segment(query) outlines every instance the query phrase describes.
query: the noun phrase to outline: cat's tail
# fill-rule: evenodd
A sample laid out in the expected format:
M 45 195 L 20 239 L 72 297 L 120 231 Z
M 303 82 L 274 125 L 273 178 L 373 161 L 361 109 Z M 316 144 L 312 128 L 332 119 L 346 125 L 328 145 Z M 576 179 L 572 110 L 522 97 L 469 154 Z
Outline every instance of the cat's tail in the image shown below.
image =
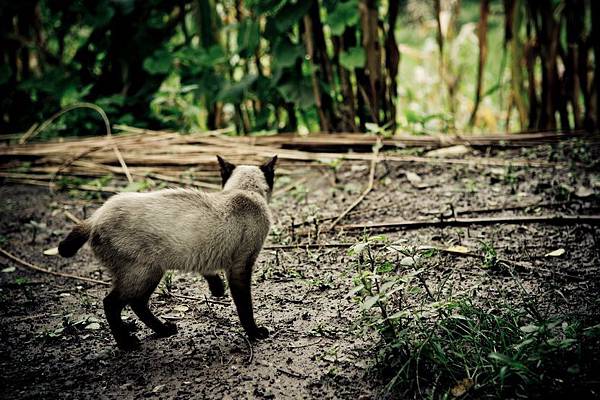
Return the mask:
M 84 221 L 77 225 L 75 227 L 68 235 L 64 240 L 59 243 L 58 250 L 59 254 L 64 257 L 70 257 L 74 256 L 77 252 L 88 240 L 90 236 L 91 227 L 88 222 Z

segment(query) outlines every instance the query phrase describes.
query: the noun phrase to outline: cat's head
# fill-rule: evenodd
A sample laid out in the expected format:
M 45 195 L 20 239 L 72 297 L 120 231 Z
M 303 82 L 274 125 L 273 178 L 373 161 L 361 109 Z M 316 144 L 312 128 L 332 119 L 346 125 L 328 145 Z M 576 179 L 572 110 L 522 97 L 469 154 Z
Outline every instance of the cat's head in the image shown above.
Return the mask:
M 220 168 L 223 190 L 234 189 L 248 190 L 258 192 L 268 200 L 270 200 L 274 184 L 275 166 L 278 156 L 274 156 L 271 160 L 260 166 L 244 165 L 237 166 L 227 161 L 221 157 L 217 156 Z

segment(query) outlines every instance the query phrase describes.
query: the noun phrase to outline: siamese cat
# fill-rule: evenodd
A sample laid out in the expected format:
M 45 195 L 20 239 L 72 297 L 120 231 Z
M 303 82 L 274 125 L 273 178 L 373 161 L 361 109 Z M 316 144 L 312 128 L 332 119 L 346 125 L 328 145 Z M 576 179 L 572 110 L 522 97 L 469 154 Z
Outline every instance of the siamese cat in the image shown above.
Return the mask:
M 121 317 L 122 310 L 128 304 L 140 320 L 162 338 L 177 333 L 176 325 L 169 321 L 161 321 L 149 309 L 148 300 L 168 269 L 199 272 L 206 278 L 211 292 L 214 296 L 224 296 L 224 285 L 217 272 L 224 269 L 241 324 L 250 338 L 266 338 L 270 332 L 264 327 L 258 327 L 254 320 L 250 286 L 253 266 L 271 226 L 271 217 L 268 205 L 274 184 L 274 171 L 277 155 L 262 166 L 234 165 L 217 156 L 224 190 L 216 193 L 205 193 L 191 189 L 167 189 L 149 193 L 122 193 L 109 198 L 92 216 L 75 227 L 59 245 L 59 253 L 64 257 L 71 257 L 89 240 L 94 255 L 112 274 L 112 289 L 103 302 L 107 320 L 117 344 L 121 349 L 130 350 L 139 346 L 139 340 L 129 332 Z

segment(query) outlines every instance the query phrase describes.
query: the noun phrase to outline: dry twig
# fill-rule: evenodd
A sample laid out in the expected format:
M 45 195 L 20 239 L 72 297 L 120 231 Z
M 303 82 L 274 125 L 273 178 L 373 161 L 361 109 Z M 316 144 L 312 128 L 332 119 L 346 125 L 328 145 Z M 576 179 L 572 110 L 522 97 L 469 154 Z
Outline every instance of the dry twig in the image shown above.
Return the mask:
M 516 224 L 538 223 L 554 225 L 570 225 L 577 224 L 600 225 L 600 215 L 577 215 L 575 216 L 522 216 L 482 218 L 446 219 L 434 221 L 418 221 L 414 220 L 408 221 L 400 221 L 360 224 L 352 224 L 340 226 L 339 229 L 350 230 L 363 230 L 361 229 L 383 231 L 417 229 L 429 227 L 455 227 L 479 225 Z
M 373 188 L 375 178 L 376 166 L 378 162 L 378 158 L 380 143 L 378 142 L 373 148 L 373 153 L 371 161 L 369 177 L 368 185 L 361 195 L 348 207 L 326 228 L 325 232 L 332 230 L 337 224 L 341 220 L 358 205 L 359 205 L 366 196 L 370 193 Z
M 4 255 L 6 258 L 10 259 L 20 265 L 32 270 L 60 277 L 74 279 L 91 283 L 99 284 L 107 286 L 111 283 L 91 278 L 83 277 L 71 274 L 68 274 L 52 271 L 38 266 L 21 259 L 7 251 L 1 248 L 0 249 L 0 254 Z

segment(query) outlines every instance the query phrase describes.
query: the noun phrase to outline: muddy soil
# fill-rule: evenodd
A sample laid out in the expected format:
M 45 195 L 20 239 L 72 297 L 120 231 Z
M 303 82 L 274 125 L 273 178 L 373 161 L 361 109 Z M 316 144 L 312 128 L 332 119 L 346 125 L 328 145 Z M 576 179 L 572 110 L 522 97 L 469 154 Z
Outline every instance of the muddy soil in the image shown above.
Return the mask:
M 276 182 L 280 189 L 301 178 L 301 184 L 273 198 L 272 205 L 275 224 L 257 263 L 252 285 L 257 322 L 268 327 L 272 335 L 267 339 L 251 343 L 245 339 L 229 296 L 223 299 L 211 299 L 206 283 L 198 276 L 176 272 L 161 284 L 150 302 L 156 314 L 178 324 L 178 335 L 158 339 L 127 310 L 126 317 L 134 326 L 143 346 L 137 352 L 122 352 L 115 347 L 103 316 L 102 303 L 107 287 L 30 271 L 7 259 L 0 258 L 0 398 L 378 398 L 383 384 L 372 369 L 378 336 L 358 328 L 359 307 L 347 295 L 352 288 L 353 260 L 345 248 L 306 248 L 303 243 L 355 243 L 365 235 L 361 232 L 322 233 L 324 227 L 358 197 L 368 181 L 369 163 L 344 163 L 336 169 L 325 167 L 300 169 Z M 481 267 L 481 259 L 441 254 L 429 261 L 425 278 L 433 285 L 449 273 L 447 291 L 477 298 L 499 296 L 509 299 L 525 290 L 547 315 L 568 315 L 594 321 L 599 319 L 600 260 L 599 229 L 585 225 L 551 226 L 542 224 L 481 226 L 425 229 L 387 233 L 388 239 L 404 246 L 463 246 L 477 253 L 483 242 L 492 243 L 500 258 L 526 265 L 513 274 L 496 273 Z M 383 162 L 377 168 L 375 189 L 340 224 L 396 220 L 436 219 L 441 215 L 471 217 L 534 215 L 596 215 L 600 206 L 600 174 L 574 165 L 565 169 Z M 86 245 L 72 260 L 43 255 L 43 251 L 55 246 L 74 224 L 65 217 L 65 209 L 81 219 L 97 208 L 99 203 L 65 193 L 50 193 L 46 188 L 4 184 L 0 188 L 0 246 L 24 260 L 52 270 L 108 281 Z M 523 152 L 516 150 L 493 154 L 504 158 L 521 157 L 546 160 L 560 151 L 560 161 L 580 161 L 571 148 L 541 147 Z M 273 245 L 301 244 L 294 249 L 274 249 Z M 563 255 L 548 257 L 548 253 L 564 248 Z M 167 291 L 196 299 L 168 296 Z

